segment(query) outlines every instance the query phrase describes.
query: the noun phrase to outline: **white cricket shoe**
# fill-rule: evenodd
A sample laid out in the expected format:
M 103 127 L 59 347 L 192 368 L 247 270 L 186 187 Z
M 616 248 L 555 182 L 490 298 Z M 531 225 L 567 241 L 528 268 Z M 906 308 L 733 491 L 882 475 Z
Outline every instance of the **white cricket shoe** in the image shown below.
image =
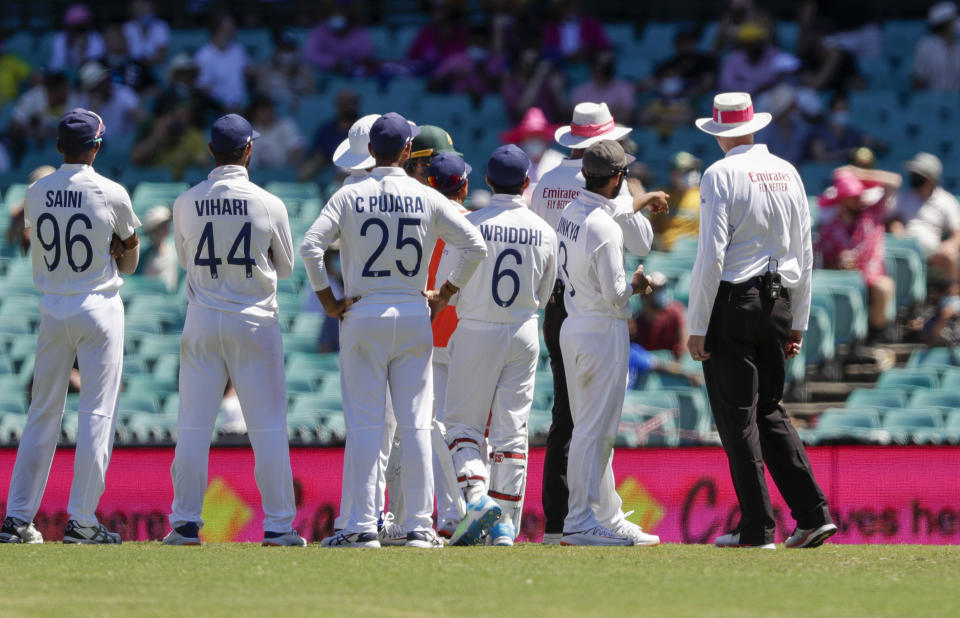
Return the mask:
M 340 531 L 330 537 L 324 538 L 321 543 L 322 547 L 341 548 L 380 548 L 381 546 L 376 533 L 369 532 L 357 533 L 349 533 L 344 531 Z
M 498 520 L 502 512 L 501 507 L 491 498 L 487 495 L 483 495 L 467 505 L 467 513 L 448 542 L 452 545 L 469 546 L 483 544 L 483 533 Z
M 271 532 L 265 531 L 262 546 L 276 546 L 305 547 L 308 542 L 294 530 L 283 533 Z
M 121 538 L 119 534 L 107 530 L 101 523 L 94 526 L 80 526 L 76 520 L 69 520 L 66 526 L 63 539 L 63 543 L 68 544 L 121 544 Z
M 740 542 L 740 536 L 739 532 L 732 532 L 720 536 L 715 539 L 714 544 L 716 547 L 731 548 L 749 548 L 771 550 L 775 550 L 777 546 L 773 543 L 761 544 L 744 544 Z
M 174 528 L 162 541 L 163 544 L 173 546 L 198 546 L 202 544 L 199 537 L 199 526 L 195 523 L 189 522 Z
M 634 543 L 631 538 L 619 535 L 613 532 L 608 529 L 598 525 L 590 529 L 578 532 L 564 533 L 560 544 L 566 546 L 632 546 Z
M 405 546 L 410 547 L 428 549 L 436 549 L 443 548 L 445 544 L 443 539 L 432 529 L 410 531 L 406 536 Z
M 383 515 L 383 524 L 378 533 L 378 538 L 382 546 L 402 546 L 406 544 L 407 540 L 407 534 L 402 527 L 395 520 L 394 513 L 388 512 Z
M 560 545 L 562 540 L 563 534 L 561 533 L 544 533 L 542 539 L 542 545 Z
M 785 542 L 785 548 L 812 548 L 819 547 L 827 539 L 836 533 L 838 529 L 836 525 L 832 523 L 827 523 L 816 528 L 810 529 L 805 529 L 797 528 Z
M 660 544 L 660 538 L 656 535 L 645 533 L 640 526 L 631 522 L 624 520 L 620 526 L 614 531 L 617 535 L 631 539 L 633 541 L 633 545 L 645 547 L 656 546 Z
M 42 544 L 44 539 L 41 534 L 35 527 L 33 522 L 28 522 L 14 517 L 8 516 L 3 521 L 2 528 L 0 528 L 0 542 L 7 543 Z

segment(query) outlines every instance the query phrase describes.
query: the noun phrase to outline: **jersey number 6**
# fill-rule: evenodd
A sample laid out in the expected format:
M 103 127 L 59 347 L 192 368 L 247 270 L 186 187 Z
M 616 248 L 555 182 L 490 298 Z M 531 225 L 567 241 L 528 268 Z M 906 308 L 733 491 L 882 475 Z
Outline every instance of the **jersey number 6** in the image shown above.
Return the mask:
M 361 273 L 363 277 L 377 278 L 390 276 L 392 272 L 388 269 L 382 270 L 373 270 L 372 267 L 385 249 L 389 240 L 389 230 L 386 222 L 380 219 L 371 218 L 366 220 L 360 228 L 360 236 L 367 236 L 369 228 L 376 227 L 380 229 L 381 238 L 378 245 L 365 264 Z M 416 253 L 415 263 L 411 269 L 407 269 L 401 260 L 394 260 L 399 272 L 408 277 L 415 277 L 419 272 L 422 260 L 422 245 L 416 237 L 404 237 L 404 228 L 408 226 L 420 226 L 420 219 L 412 218 L 399 218 L 397 236 L 396 249 L 401 250 L 408 245 L 413 247 Z
M 245 278 L 252 278 L 252 269 L 256 262 L 250 255 L 251 235 L 251 222 L 244 223 L 233 244 L 227 257 L 227 264 L 245 267 Z M 207 222 L 203 229 L 194 259 L 195 266 L 209 266 L 211 279 L 219 279 L 218 267 L 223 261 L 215 255 L 213 227 L 212 222 Z M 242 246 L 242 258 L 237 255 Z M 206 246 L 206 257 L 201 257 Z
M 495 302 L 501 307 L 509 307 L 515 300 L 520 290 L 520 280 L 516 271 L 508 268 L 501 269 L 504 259 L 509 256 L 514 257 L 518 266 L 522 264 L 522 258 L 520 253 L 515 249 L 507 249 L 500 253 L 495 262 L 492 280 L 492 295 Z M 513 290 L 509 297 L 505 301 L 499 294 L 499 284 L 503 277 L 507 277 L 513 281 Z

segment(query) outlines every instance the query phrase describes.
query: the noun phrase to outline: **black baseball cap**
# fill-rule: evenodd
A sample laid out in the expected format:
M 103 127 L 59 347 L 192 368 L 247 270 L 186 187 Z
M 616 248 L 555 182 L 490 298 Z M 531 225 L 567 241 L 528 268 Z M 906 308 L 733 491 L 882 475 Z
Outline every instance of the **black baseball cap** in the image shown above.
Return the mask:
M 420 129 L 413 123 L 408 121 L 402 116 L 395 112 L 388 112 L 377 119 L 371 127 L 369 135 L 371 147 L 374 153 L 383 154 L 389 154 L 396 153 L 404 149 L 409 142 L 420 133 Z
M 101 141 L 106 129 L 102 119 L 97 113 L 81 108 L 75 108 L 64 115 L 61 119 L 58 126 L 58 143 L 63 151 L 68 154 L 78 154 L 90 150 Z
M 451 194 L 461 189 L 466 182 L 468 177 L 472 170 L 471 166 L 465 162 L 461 155 L 453 152 L 444 152 L 433 157 L 428 168 L 427 179 L 430 186 L 445 194 Z
M 243 148 L 252 141 L 260 137 L 259 133 L 255 131 L 247 120 L 238 114 L 232 113 L 219 118 L 214 122 L 211 132 L 210 148 L 217 153 L 229 153 Z
M 582 171 L 584 176 L 603 178 L 611 177 L 620 172 L 624 172 L 627 166 L 636 159 L 630 155 L 626 154 L 622 146 L 614 140 L 604 140 L 587 147 L 582 160 Z
M 499 147 L 493 151 L 487 165 L 487 175 L 491 182 L 501 187 L 512 187 L 522 184 L 526 178 L 531 164 L 530 160 L 524 151 L 514 144 L 508 144 Z

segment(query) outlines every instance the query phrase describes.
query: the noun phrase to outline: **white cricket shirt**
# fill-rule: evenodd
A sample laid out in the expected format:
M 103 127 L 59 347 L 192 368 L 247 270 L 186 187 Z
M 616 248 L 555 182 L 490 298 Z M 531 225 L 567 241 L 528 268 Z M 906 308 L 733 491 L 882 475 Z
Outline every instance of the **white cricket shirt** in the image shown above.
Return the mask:
M 809 317 L 813 263 L 809 206 L 800 176 L 790 163 L 769 153 L 765 144 L 738 146 L 727 152 L 726 156 L 709 167 L 703 176 L 700 189 L 701 203 L 699 248 L 692 276 L 688 314 L 689 333 L 705 336 L 720 281 L 739 283 L 767 272 L 770 257 L 777 261 L 783 287 L 792 288 L 791 299 L 794 330 L 806 330 Z
M 113 233 L 126 241 L 141 224 L 132 208 L 130 197 L 122 186 L 96 173 L 90 165 L 65 163 L 56 171 L 32 184 L 27 190 L 25 200 L 25 226 L 32 228 L 30 249 L 36 288 L 46 294 L 70 295 L 108 292 L 118 290 L 122 283 L 116 264 L 109 251 Z
M 549 300 L 556 278 L 556 234 L 544 220 L 529 211 L 521 195 L 495 194 L 487 207 L 467 215 L 466 219 L 480 230 L 487 247 L 487 255 L 474 274 L 457 295 L 456 306 L 458 319 L 497 323 L 520 323 L 536 318 L 538 309 L 544 308 Z M 440 281 L 453 265 L 456 254 L 455 250 L 445 250 L 438 271 Z
M 333 241 L 340 238 L 340 253 L 346 297 L 361 297 L 361 302 L 392 304 L 426 301 L 421 293 L 426 287 L 430 257 L 438 237 L 458 250 L 459 259 L 448 279 L 455 286 L 462 287 L 486 255 L 485 245 L 480 234 L 445 196 L 408 176 L 400 167 L 377 167 L 365 178 L 341 188 L 329 199 L 318 218 L 307 232 L 300 249 L 313 289 L 317 291 L 330 287 L 323 261 L 323 253 Z
M 578 196 L 585 186 L 585 181 L 582 171 L 582 159 L 572 159 L 566 158 L 559 165 L 548 172 L 541 178 L 533 194 L 530 206 L 531 210 L 543 218 L 554 230 L 565 207 Z M 633 198 L 625 181 L 618 196 L 612 201 L 618 206 L 612 216 L 621 228 L 626 250 L 640 257 L 646 256 L 651 249 L 653 241 L 653 232 L 651 224 L 643 214 L 633 211 Z
M 189 303 L 206 308 L 274 321 L 279 314 L 276 299 L 277 280 L 289 278 L 295 261 L 287 210 L 281 200 L 250 181 L 247 169 L 238 165 L 227 165 L 214 168 L 205 180 L 178 197 L 173 207 L 174 239 L 180 264 L 187 272 L 186 292 Z
M 630 316 L 629 300 L 633 289 L 626 280 L 623 255 L 623 233 L 611 215 L 618 209 L 616 203 L 598 194 L 585 190 L 563 210 L 557 226 L 558 252 L 558 272 L 565 285 L 564 302 L 569 318 L 586 317 L 601 317 L 627 320 Z

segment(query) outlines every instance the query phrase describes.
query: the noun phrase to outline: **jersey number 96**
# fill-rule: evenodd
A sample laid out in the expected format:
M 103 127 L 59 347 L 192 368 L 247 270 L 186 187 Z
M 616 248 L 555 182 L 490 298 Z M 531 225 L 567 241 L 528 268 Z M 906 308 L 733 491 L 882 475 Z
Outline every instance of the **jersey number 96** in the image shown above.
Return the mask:
M 44 261 L 49 271 L 53 271 L 59 266 L 62 253 L 66 253 L 67 261 L 74 272 L 83 272 L 90 267 L 93 257 L 93 253 L 89 238 L 79 233 L 74 233 L 74 225 L 81 224 L 87 230 L 92 229 L 92 224 L 88 216 L 84 214 L 75 214 L 68 219 L 64 232 L 62 249 L 60 242 L 60 227 L 56 218 L 48 213 L 44 213 L 37 219 L 36 236 L 38 241 L 45 251 L 52 252 L 52 260 L 44 256 Z M 75 253 L 78 244 L 83 247 L 84 261 L 78 263 Z

